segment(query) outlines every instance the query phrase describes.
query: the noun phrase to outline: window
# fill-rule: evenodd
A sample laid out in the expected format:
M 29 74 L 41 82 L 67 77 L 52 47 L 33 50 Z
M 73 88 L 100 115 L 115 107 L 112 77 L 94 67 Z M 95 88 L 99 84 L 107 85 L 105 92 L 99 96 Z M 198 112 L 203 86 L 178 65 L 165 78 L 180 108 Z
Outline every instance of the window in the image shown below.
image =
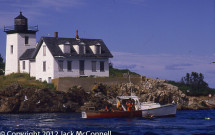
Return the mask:
M 22 64 L 23 64 L 22 67 L 23 65 L 23 70 L 25 70 L 25 62 L 24 60 Z
M 100 61 L 100 72 L 104 72 L 104 61 Z
M 68 71 L 72 71 L 72 61 L 67 61 L 67 69 Z
M 48 83 L 51 83 L 52 80 L 51 77 L 48 77 Z
M 79 54 L 85 54 L 85 46 L 84 45 L 80 45 L 79 48 Z
M 11 54 L 13 54 L 13 45 L 11 45 Z
M 58 63 L 58 67 L 59 71 L 61 71 L 62 73 L 63 69 L 63 60 L 59 60 Z
M 96 54 L 100 54 L 101 50 L 100 52 L 101 49 L 101 46 L 95 46 L 96 48 Z
M 44 61 L 43 64 L 43 72 L 47 71 L 46 70 L 46 61 Z
M 43 56 L 46 56 L 46 46 L 43 46 Z
M 25 44 L 29 44 L 29 37 L 27 36 L 25 36 Z
M 85 63 L 85 61 L 84 60 L 80 60 L 79 63 L 79 71 L 80 75 L 84 75 Z
M 96 61 L 92 61 L 92 72 L 96 72 Z

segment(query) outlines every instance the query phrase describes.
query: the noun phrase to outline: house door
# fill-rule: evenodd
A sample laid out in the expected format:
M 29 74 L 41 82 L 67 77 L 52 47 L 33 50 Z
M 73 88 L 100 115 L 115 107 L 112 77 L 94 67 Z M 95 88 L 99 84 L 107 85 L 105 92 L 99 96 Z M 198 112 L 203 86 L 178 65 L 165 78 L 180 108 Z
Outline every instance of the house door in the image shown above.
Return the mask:
M 84 69 L 85 65 L 84 64 L 84 60 L 80 60 L 79 63 L 79 71 L 80 75 L 84 75 Z

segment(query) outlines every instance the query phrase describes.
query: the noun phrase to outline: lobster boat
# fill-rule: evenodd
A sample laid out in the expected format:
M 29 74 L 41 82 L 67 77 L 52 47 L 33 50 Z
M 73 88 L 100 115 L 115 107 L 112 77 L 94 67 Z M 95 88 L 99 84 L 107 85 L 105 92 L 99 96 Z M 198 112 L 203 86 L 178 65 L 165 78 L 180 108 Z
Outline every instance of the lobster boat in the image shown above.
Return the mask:
M 177 106 L 178 105 L 174 103 L 163 105 L 161 105 L 158 103 L 140 102 L 138 97 L 136 96 L 118 96 L 117 99 L 117 106 L 118 110 L 102 111 L 82 111 L 82 118 L 122 118 L 143 117 L 147 118 L 156 117 L 164 117 L 175 116 L 176 114 Z

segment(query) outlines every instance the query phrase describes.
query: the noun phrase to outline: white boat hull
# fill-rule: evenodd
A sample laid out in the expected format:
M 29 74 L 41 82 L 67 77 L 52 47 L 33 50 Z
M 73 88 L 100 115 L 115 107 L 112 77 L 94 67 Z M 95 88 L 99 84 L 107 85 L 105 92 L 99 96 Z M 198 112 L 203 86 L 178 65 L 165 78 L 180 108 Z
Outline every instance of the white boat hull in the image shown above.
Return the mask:
M 177 105 L 178 104 L 169 104 L 165 105 L 160 106 L 162 107 L 154 108 L 150 109 L 142 110 L 142 117 L 159 117 L 172 116 L 176 115 Z

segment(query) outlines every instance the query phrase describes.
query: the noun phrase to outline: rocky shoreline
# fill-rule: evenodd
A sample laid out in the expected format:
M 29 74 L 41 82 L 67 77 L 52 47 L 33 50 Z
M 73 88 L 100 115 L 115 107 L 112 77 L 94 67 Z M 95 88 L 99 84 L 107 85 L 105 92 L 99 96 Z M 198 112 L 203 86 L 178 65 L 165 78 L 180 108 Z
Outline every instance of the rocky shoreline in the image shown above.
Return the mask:
M 60 112 L 79 112 L 83 109 L 89 106 L 93 107 L 97 110 L 104 109 L 106 105 L 112 105 L 116 103 L 115 98 L 121 95 L 129 95 L 131 91 L 140 97 L 140 101 L 151 102 L 157 102 L 161 104 L 165 104 L 174 102 L 177 103 L 177 110 L 188 110 L 211 109 L 215 109 L 215 96 L 210 97 L 191 97 L 187 96 L 183 93 L 177 87 L 167 83 L 165 80 L 148 78 L 144 78 L 142 82 L 136 85 L 128 83 L 124 83 L 113 86 L 109 86 L 101 84 L 95 84 L 91 90 L 86 92 L 81 86 L 71 88 L 66 92 L 59 91 L 53 90 L 47 88 L 43 89 L 40 89 L 32 87 L 28 88 L 23 88 L 19 83 L 14 83 L 10 85 L 4 89 L 0 90 L 0 113 L 27 113 Z

